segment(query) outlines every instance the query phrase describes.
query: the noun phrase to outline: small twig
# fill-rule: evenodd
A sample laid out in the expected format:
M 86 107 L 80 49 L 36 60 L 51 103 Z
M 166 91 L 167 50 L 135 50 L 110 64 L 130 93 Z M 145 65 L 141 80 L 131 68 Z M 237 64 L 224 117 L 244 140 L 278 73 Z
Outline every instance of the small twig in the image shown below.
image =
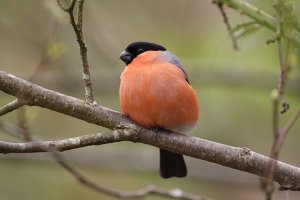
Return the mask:
M 285 113 L 289 108 L 289 103 L 286 101 L 285 96 L 285 85 L 287 74 L 286 66 L 283 60 L 282 47 L 281 43 L 281 39 L 280 38 L 277 42 L 278 46 L 278 53 L 280 62 L 280 66 L 281 70 L 280 73 L 278 89 L 281 101 L 282 108 L 281 113 Z
M 282 129 L 283 134 L 284 132 L 283 140 L 285 139 L 288 133 L 297 120 L 299 119 L 300 115 L 300 108 L 298 108 L 298 109 L 289 119 L 286 124 Z M 282 148 L 282 144 L 281 143 L 279 147 L 280 149 Z
M 143 198 L 149 195 L 155 195 L 185 200 L 207 200 L 211 198 L 209 198 L 188 193 L 184 192 L 183 191 L 179 189 L 175 189 L 169 190 L 163 189 L 156 186 L 150 185 L 134 191 L 123 191 L 106 187 L 102 186 L 101 186 L 90 180 L 78 171 L 65 162 L 61 155 L 58 152 L 51 150 L 53 156 L 57 162 L 81 184 L 97 192 L 118 198 L 133 198 L 137 199 L 139 198 Z
M 185 200 L 207 200 L 211 198 L 209 198 L 200 196 L 184 192 L 182 190 L 178 189 L 168 190 L 160 188 L 156 186 L 150 185 L 140 189 L 133 191 L 123 191 L 102 186 L 99 185 L 86 177 L 77 170 L 67 163 L 61 155 L 61 154 L 56 151 L 53 149 L 49 149 L 49 150 L 52 154 L 53 158 L 70 174 L 80 183 L 84 186 L 93 190 L 97 192 L 118 198 L 143 198 L 151 194 L 173 198 Z
M 281 12 L 280 10 L 281 4 L 280 0 L 278 0 L 276 8 L 277 7 L 276 11 L 277 11 L 276 21 L 276 25 L 277 45 L 278 55 L 280 67 L 280 72 L 278 88 L 280 98 L 282 107 L 281 113 L 285 113 L 289 108 L 289 105 L 285 98 L 285 85 L 287 74 L 286 62 L 285 62 L 282 49 L 282 41 L 281 20 Z
M 271 97 L 273 106 L 272 118 L 273 118 L 272 122 L 273 130 L 273 142 L 270 155 L 270 159 L 271 158 L 275 160 L 271 160 L 268 164 L 268 167 L 265 179 L 262 179 L 263 183 L 263 188 L 265 192 L 266 200 L 271 200 L 274 189 L 273 177 L 274 169 L 275 169 L 279 153 L 277 150 L 280 135 L 279 122 L 279 112 L 278 114 L 279 95 L 277 90 L 273 90 L 271 93 Z
M 24 109 L 19 109 L 17 114 L 18 120 L 18 127 L 22 130 L 24 131 L 20 132 L 23 137 L 23 140 L 28 142 L 33 141 L 32 135 L 29 130 L 28 123 L 26 116 L 26 110 Z
M 232 41 L 233 47 L 234 50 L 238 50 L 239 49 L 238 47 L 237 40 L 234 35 L 232 31 L 231 25 L 230 24 L 226 13 L 223 6 L 223 3 L 219 2 L 213 1 L 213 3 L 217 4 L 218 7 L 222 15 L 224 23 L 225 23 L 227 29 Z
M 17 99 L 0 108 L 0 116 L 2 116 L 19 108 L 25 105 L 25 103 L 20 101 Z
M 282 149 L 285 139 L 286 138 L 289 131 L 294 124 L 300 116 L 300 108 L 296 111 L 288 121 L 284 127 L 284 128 L 280 129 L 279 126 L 278 105 L 279 97 L 278 93 L 273 91 L 272 93 L 273 105 L 273 134 L 274 136 L 273 143 L 271 151 L 270 156 L 273 160 L 270 161 L 268 165 L 268 169 L 266 175 L 265 184 L 263 183 L 267 200 L 271 200 L 272 198 L 272 194 L 274 190 L 273 179 L 273 175 L 281 149 Z M 280 187 L 282 191 L 286 187 Z
M 58 4 L 61 9 L 69 14 L 71 24 L 75 33 L 80 50 L 81 59 L 82 63 L 83 74 L 83 78 L 85 89 L 86 102 L 93 105 L 97 104 L 94 97 L 93 87 L 92 84 L 90 72 L 89 65 L 87 57 L 87 48 L 85 44 L 83 36 L 82 29 L 83 6 L 84 0 L 78 0 L 77 23 L 74 16 L 74 9 L 76 1 L 77 0 L 73 0 L 67 8 L 62 5 L 60 1 L 61 0 L 57 0 Z
M 81 35 L 81 37 L 83 37 L 82 32 L 82 24 L 83 12 L 83 8 L 84 0 L 78 0 L 78 8 L 77 23 L 77 27 L 78 31 Z
M 300 115 L 300 107 L 289 119 L 284 127 L 280 129 L 280 128 L 277 129 L 275 138 L 273 139 L 276 140 L 276 144 L 272 145 L 275 146 L 271 149 L 274 151 L 273 155 L 274 155 L 273 159 L 278 159 L 279 153 L 281 150 L 283 146 L 285 139 L 286 138 L 288 133 L 297 120 L 299 119 Z

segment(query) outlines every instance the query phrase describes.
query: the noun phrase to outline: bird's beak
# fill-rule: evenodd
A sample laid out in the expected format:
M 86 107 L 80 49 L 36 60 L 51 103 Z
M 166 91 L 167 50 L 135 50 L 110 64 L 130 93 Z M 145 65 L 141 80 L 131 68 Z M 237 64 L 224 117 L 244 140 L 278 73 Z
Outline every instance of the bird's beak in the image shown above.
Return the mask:
M 132 57 L 131 53 L 127 52 L 128 51 L 123 51 L 120 55 L 120 57 L 119 57 L 124 63 L 129 64 L 131 62 L 132 58 Z

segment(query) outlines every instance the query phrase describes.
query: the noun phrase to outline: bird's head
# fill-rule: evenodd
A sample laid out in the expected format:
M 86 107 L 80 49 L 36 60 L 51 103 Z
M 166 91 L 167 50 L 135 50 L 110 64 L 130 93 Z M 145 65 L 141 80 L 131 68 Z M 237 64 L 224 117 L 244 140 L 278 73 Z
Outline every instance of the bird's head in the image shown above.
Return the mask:
M 144 42 L 135 42 L 130 44 L 129 44 L 123 52 L 121 53 L 119 58 L 127 65 L 131 63 L 133 59 L 137 57 L 139 55 L 147 51 L 167 51 L 165 50 L 167 49 L 162 46 L 154 43 Z

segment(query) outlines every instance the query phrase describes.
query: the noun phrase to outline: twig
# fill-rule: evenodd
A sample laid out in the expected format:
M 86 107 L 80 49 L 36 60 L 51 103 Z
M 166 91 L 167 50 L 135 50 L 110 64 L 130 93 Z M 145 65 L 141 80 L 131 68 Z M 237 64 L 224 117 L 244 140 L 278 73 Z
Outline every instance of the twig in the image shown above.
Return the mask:
M 218 2 L 214 2 L 218 7 L 220 11 L 223 18 L 223 20 L 227 28 L 229 34 L 231 38 L 233 47 L 234 50 L 238 50 L 239 49 L 238 46 L 236 37 L 233 34 L 232 29 L 230 24 L 226 13 L 224 9 L 223 3 Z
M 273 181 L 273 176 L 276 164 L 279 157 L 280 152 L 283 146 L 285 139 L 286 138 L 289 131 L 294 124 L 300 116 L 300 108 L 295 112 L 282 129 L 279 128 L 278 109 L 278 92 L 275 96 L 273 91 L 272 99 L 273 97 L 273 126 L 274 136 L 273 143 L 270 155 L 270 159 L 271 158 L 275 160 L 270 161 L 268 165 L 269 165 L 266 176 L 265 189 L 266 198 L 267 200 L 271 200 L 272 198 L 272 194 L 274 190 Z M 280 187 L 281 190 L 285 187 Z
M 278 114 L 279 95 L 277 90 L 273 90 L 271 93 L 271 98 L 273 106 L 273 113 L 272 111 L 273 118 L 272 122 L 273 126 L 273 142 L 270 155 L 270 159 L 271 158 L 275 160 L 270 161 L 268 165 L 268 169 L 266 174 L 266 178 L 261 180 L 264 181 L 264 188 L 265 192 L 266 200 L 271 200 L 274 189 L 273 179 L 273 175 L 276 164 L 276 160 L 278 159 L 279 153 L 277 150 L 277 146 L 279 141 L 280 134 L 279 123 L 279 112 Z
M 133 199 L 143 198 L 150 195 L 155 195 L 185 200 L 206 200 L 211 199 L 206 197 L 200 196 L 193 194 L 187 193 L 179 189 L 166 190 L 153 185 L 149 185 L 137 190 L 133 191 L 123 191 L 106 187 L 97 184 L 86 177 L 78 171 L 65 162 L 59 153 L 55 151 L 52 151 L 52 154 L 56 161 L 68 172 L 80 183 L 85 186 L 97 192 L 101 193 L 118 198 L 135 198 Z
M 75 20 L 74 13 L 74 9 L 76 1 L 77 0 L 72 0 L 70 4 L 67 8 L 62 5 L 60 1 L 61 0 L 57 0 L 57 2 L 59 6 L 63 11 L 68 13 L 69 15 L 71 24 L 75 33 L 80 50 L 81 59 L 82 63 L 83 74 L 83 78 L 85 89 L 86 102 L 90 104 L 95 105 L 97 104 L 95 100 L 94 95 L 90 72 L 89 65 L 87 57 L 87 48 L 84 41 L 82 30 L 82 20 L 83 14 L 82 16 L 83 10 L 83 6 L 84 0 L 78 0 L 77 23 Z
M 277 41 L 277 45 L 279 61 L 280 65 L 280 72 L 278 88 L 279 93 L 282 107 L 281 113 L 285 113 L 289 108 L 289 105 L 285 99 L 285 85 L 287 73 L 286 65 L 284 60 L 283 55 L 282 48 L 281 37 L 279 37 Z M 277 20 L 279 21 L 278 24 L 278 35 L 281 35 L 281 30 L 280 32 L 281 27 L 280 22 L 280 14 L 277 15 L 279 15 Z
M 19 133 L 23 136 L 23 140 L 27 142 L 33 141 L 32 135 L 29 130 L 28 123 L 26 116 L 26 110 L 24 109 L 19 109 L 17 114 L 18 120 L 18 125 L 20 126 L 18 126 L 22 131 Z
M 276 137 L 274 139 L 276 142 L 276 144 L 274 144 L 274 159 L 278 159 L 279 153 L 281 150 L 283 146 L 285 139 L 286 138 L 288 133 L 297 120 L 299 119 L 300 115 L 300 107 L 289 119 L 284 127 L 281 130 L 278 126 L 278 128 L 276 132 Z
M 299 119 L 300 115 L 300 108 L 298 108 L 298 109 L 289 119 L 284 127 L 283 126 L 282 133 L 284 133 L 283 138 L 282 136 L 282 141 L 284 141 L 288 133 L 297 120 Z M 283 142 L 281 142 L 279 146 L 279 149 L 281 149 L 283 144 Z
M 83 12 L 83 8 L 84 0 L 78 0 L 78 6 L 77 21 L 77 27 L 78 31 L 81 35 L 81 37 L 83 37 L 82 32 L 82 24 Z
M 0 108 L 0 116 L 2 116 L 19 108 L 25 105 L 25 103 L 20 101 L 17 99 Z

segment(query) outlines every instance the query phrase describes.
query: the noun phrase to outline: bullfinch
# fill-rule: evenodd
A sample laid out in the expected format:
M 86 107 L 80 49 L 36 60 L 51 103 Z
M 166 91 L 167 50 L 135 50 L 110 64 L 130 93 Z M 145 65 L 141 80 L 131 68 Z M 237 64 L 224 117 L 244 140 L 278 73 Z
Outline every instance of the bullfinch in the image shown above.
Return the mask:
M 135 42 L 128 45 L 126 49 L 120 55 L 120 59 L 127 65 L 122 73 L 120 77 L 120 83 L 119 96 L 121 111 L 138 124 L 147 128 L 158 128 L 183 133 L 193 129 L 196 125 L 199 115 L 199 107 L 197 97 L 195 92 L 189 84 L 189 79 L 178 58 L 164 47 L 157 44 L 146 42 Z M 160 174 L 162 178 L 179 177 L 186 177 L 187 171 L 183 156 L 175 153 L 160 149 Z

